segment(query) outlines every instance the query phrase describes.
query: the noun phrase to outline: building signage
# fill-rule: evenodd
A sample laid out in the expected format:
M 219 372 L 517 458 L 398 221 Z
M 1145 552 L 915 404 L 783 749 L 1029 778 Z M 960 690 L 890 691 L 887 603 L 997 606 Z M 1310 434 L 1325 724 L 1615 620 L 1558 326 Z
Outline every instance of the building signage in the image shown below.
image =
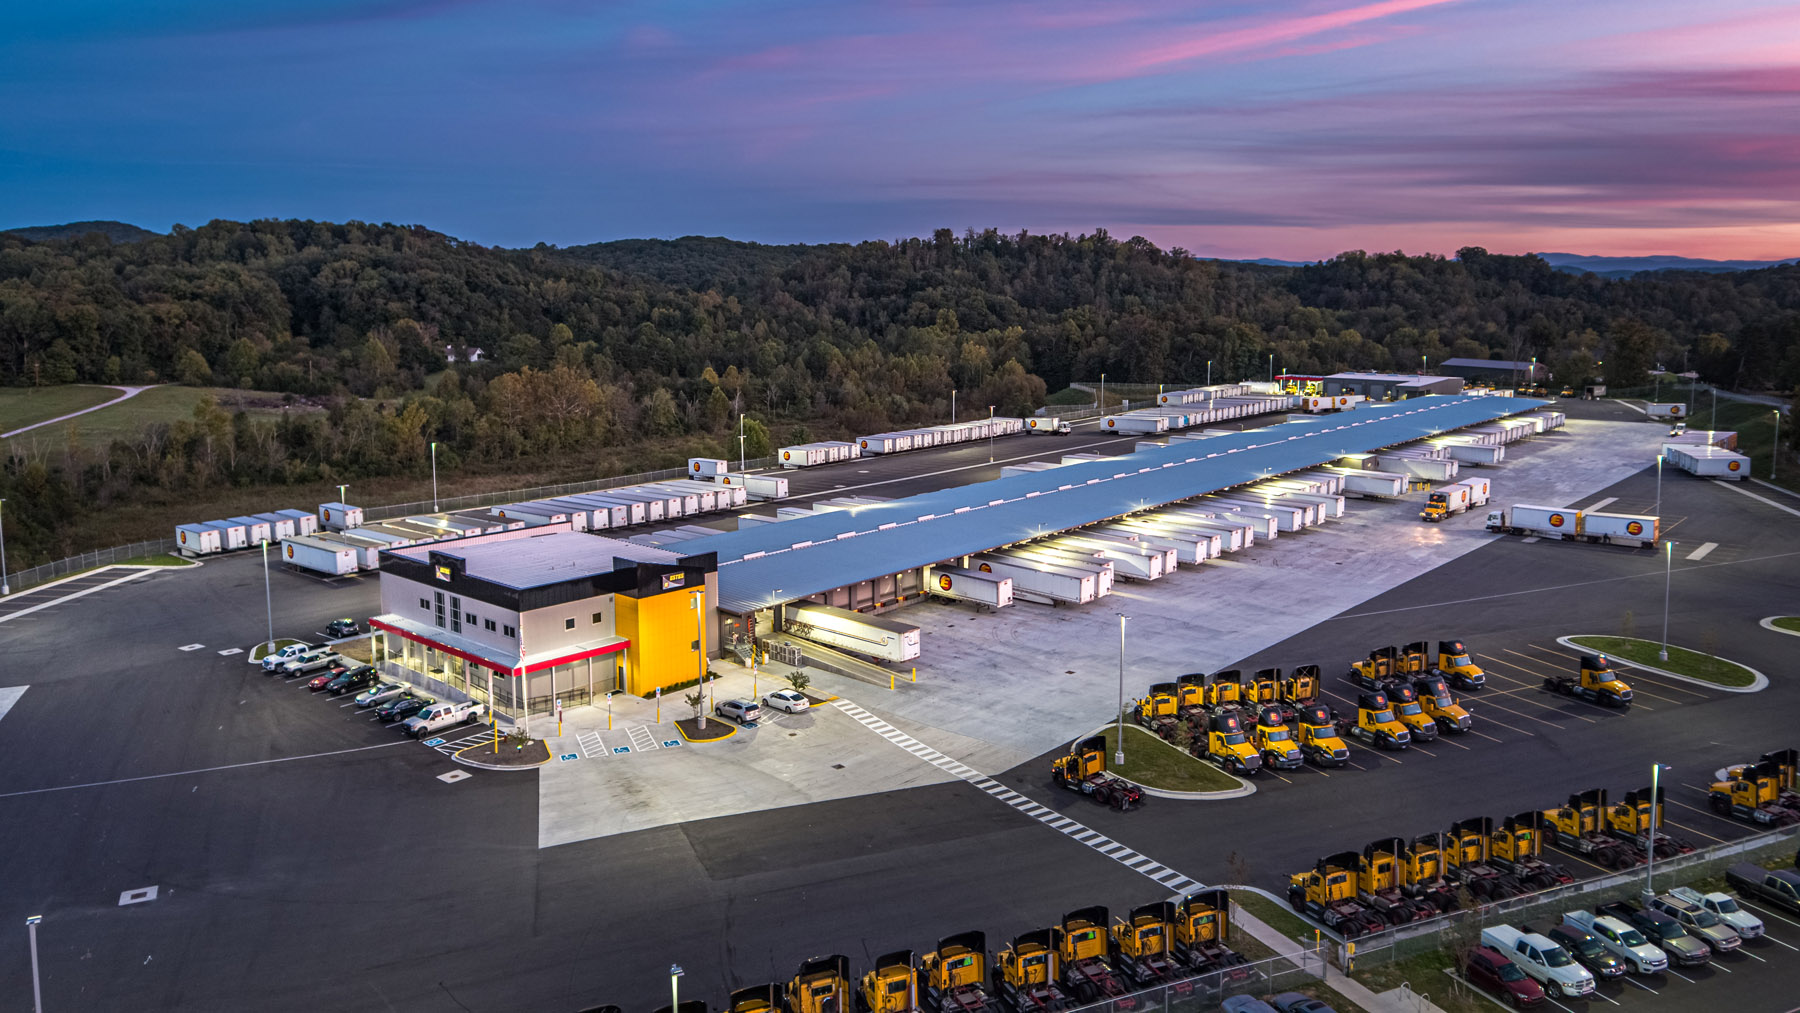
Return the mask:
M 661 586 L 663 590 L 667 591 L 685 586 L 685 572 L 676 572 L 662 575 L 661 580 Z
M 450 567 L 445 565 L 437 565 L 433 567 L 436 579 L 447 582 L 452 579 L 452 571 Z

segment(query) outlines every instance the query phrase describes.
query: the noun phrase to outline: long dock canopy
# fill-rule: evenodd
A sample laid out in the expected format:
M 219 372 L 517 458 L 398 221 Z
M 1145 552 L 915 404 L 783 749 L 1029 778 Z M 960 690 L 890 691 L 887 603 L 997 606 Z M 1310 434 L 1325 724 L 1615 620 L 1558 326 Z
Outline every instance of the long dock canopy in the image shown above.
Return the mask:
M 728 532 L 685 542 L 683 550 L 718 553 L 719 608 L 741 615 L 836 588 L 1178 502 L 1244 484 L 1544 407 L 1545 401 L 1501 396 L 1433 396 L 1361 407 L 1348 412 L 1138 451 L 1121 459 L 1087 462 Z

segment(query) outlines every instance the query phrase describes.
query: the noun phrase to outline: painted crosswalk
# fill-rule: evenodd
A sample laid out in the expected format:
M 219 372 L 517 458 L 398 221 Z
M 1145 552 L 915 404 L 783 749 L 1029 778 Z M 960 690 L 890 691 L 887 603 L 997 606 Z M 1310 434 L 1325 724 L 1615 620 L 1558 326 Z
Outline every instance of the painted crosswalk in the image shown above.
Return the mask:
M 495 735 L 490 729 L 454 739 L 443 737 L 433 737 L 425 739 L 423 744 L 445 755 L 453 755 L 461 750 L 484 743 L 492 744 Z
M 833 706 L 903 750 L 967 782 L 1001 802 L 1175 892 L 1183 892 L 1199 887 L 1201 883 L 1118 842 L 1053 809 L 1045 806 L 1009 788 L 1000 782 L 926 745 L 853 703 L 838 699 Z
M 642 752 L 657 749 L 660 743 L 656 735 L 647 727 L 640 725 L 628 728 L 628 735 L 633 751 Z
M 596 732 L 589 731 L 577 734 L 577 744 L 583 756 L 589 758 L 610 756 L 600 735 Z

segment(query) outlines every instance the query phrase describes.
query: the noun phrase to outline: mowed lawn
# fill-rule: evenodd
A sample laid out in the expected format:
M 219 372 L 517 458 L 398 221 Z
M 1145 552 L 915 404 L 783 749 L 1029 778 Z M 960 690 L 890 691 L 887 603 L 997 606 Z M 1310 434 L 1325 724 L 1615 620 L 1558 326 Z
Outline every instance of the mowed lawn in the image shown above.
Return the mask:
M 194 407 L 204 397 L 211 396 L 232 412 L 242 409 L 258 416 L 277 417 L 283 410 L 283 394 L 224 388 L 200 388 L 177 386 L 162 386 L 147 390 L 120 404 L 20 435 L 15 440 L 40 440 L 59 447 L 68 439 L 68 431 L 73 428 L 80 444 L 105 448 L 115 439 L 130 437 L 149 425 L 193 418 Z M 295 405 L 288 409 L 295 412 L 315 412 L 320 409 L 306 405 Z M 46 412 L 43 417 L 53 417 L 63 412 Z
M 61 385 L 45 387 L 0 387 L 0 433 L 6 432 L 95 406 L 120 396 L 122 392 L 110 387 L 83 385 Z

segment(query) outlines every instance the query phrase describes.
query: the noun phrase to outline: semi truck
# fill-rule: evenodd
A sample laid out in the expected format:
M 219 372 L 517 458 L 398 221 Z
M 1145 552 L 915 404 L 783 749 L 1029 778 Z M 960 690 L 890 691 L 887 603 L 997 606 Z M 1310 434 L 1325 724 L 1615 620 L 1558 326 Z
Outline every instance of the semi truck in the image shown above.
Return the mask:
M 918 658 L 920 651 L 920 633 L 917 626 L 825 605 L 807 604 L 787 607 L 783 625 L 788 632 L 824 645 L 873 658 L 880 661 L 903 662 Z
M 1489 501 L 1491 484 L 1486 478 L 1472 478 L 1460 481 L 1429 493 L 1420 517 L 1425 520 L 1438 522 L 1456 514 L 1478 507 L 1486 506 Z
M 928 567 L 925 586 L 929 593 L 952 600 L 969 602 L 995 609 L 1012 605 L 1014 597 L 1014 583 L 1011 577 L 947 566 Z
M 1654 547 L 1660 536 L 1660 519 L 1654 516 L 1580 511 L 1575 509 L 1529 505 L 1515 505 L 1509 510 L 1493 510 L 1488 513 L 1486 528 L 1491 532 L 1603 543 Z

